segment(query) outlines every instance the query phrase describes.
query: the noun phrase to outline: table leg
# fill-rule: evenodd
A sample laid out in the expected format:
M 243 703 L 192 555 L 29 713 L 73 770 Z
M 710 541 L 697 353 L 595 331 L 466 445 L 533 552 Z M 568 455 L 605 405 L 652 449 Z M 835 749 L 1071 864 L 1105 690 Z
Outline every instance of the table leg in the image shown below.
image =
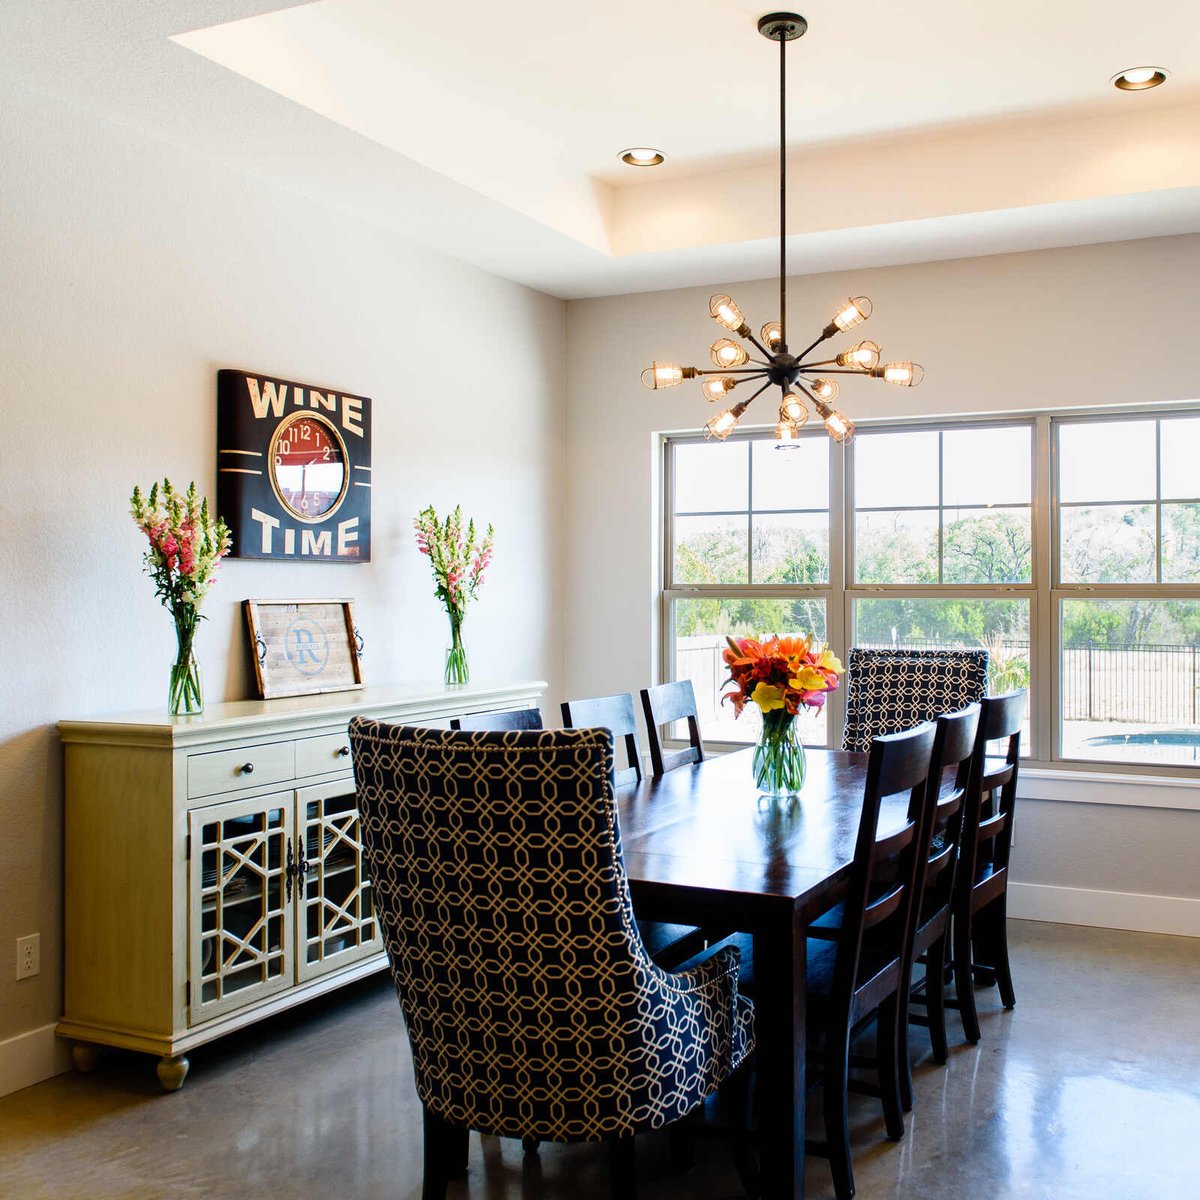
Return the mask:
M 806 1085 L 805 1050 L 806 955 L 805 950 L 806 926 L 796 917 L 788 915 L 763 924 L 752 934 L 756 991 L 757 1083 L 756 1107 L 758 1120 L 760 1168 L 763 1200 L 803 1200 L 805 1185 L 804 1141 Z

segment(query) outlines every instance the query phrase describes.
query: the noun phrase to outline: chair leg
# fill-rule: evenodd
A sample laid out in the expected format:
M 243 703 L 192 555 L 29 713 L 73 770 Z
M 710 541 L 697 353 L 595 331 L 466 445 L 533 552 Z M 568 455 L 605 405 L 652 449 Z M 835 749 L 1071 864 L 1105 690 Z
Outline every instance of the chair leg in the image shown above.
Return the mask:
M 901 1105 L 904 1112 L 911 1112 L 913 1105 L 913 1082 L 911 1058 L 908 1047 L 908 1035 L 911 989 L 912 989 L 912 971 L 911 966 L 907 978 L 901 981 L 902 990 L 898 999 L 898 1016 L 897 1035 L 898 1045 L 899 1093 Z
M 969 912 L 964 916 L 954 914 L 953 923 L 954 951 L 954 974 L 956 995 L 965 1038 L 972 1043 L 976 1043 L 982 1038 L 975 1003 L 972 970 L 972 937 L 971 916 Z
M 525 1155 L 536 1156 L 538 1153 L 540 1145 L 540 1139 L 532 1136 L 526 1136 L 522 1138 L 522 1148 Z
M 926 1013 L 934 1062 L 941 1066 L 946 1063 L 948 1056 L 945 1009 L 944 982 L 946 959 L 946 934 L 930 947 L 927 955 L 925 995 L 926 999 Z
M 747 1197 L 757 1200 L 761 1193 L 761 1175 L 755 1143 L 751 1107 L 753 1092 L 753 1071 L 750 1063 L 745 1063 L 723 1084 L 722 1099 L 727 1102 L 728 1120 L 732 1132 L 734 1161 L 739 1178 Z
M 895 993 L 881 1005 L 877 1017 L 878 1064 L 880 1095 L 882 1100 L 888 1137 L 893 1140 L 901 1140 L 904 1135 L 904 1123 L 901 1084 L 899 1011 L 900 1007 L 899 993 Z
M 610 1168 L 610 1192 L 612 1200 L 636 1200 L 635 1142 L 633 1134 L 611 1138 L 609 1144 Z
M 445 1200 L 449 1175 L 448 1164 L 451 1125 L 425 1107 L 423 1121 L 423 1171 L 422 1200 Z
M 1003 1006 L 1008 1009 L 1015 1007 L 1016 1001 L 1009 958 L 1007 933 L 1006 893 L 1002 893 L 984 910 L 987 916 L 987 938 L 991 963 L 994 969 Z
M 852 1200 L 855 1190 L 850 1150 L 848 1102 L 849 1029 L 830 1030 L 825 1056 L 823 1090 L 824 1119 L 827 1151 L 837 1200 Z

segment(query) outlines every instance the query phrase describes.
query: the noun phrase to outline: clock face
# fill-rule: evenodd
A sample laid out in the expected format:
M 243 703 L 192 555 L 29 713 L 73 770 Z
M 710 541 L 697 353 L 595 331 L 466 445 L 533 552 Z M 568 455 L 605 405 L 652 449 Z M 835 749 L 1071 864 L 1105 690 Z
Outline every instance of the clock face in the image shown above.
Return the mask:
M 290 513 L 302 521 L 318 521 L 331 514 L 339 505 L 345 495 L 347 482 L 347 456 L 342 438 L 331 422 L 316 414 L 296 413 L 278 426 L 271 443 L 269 471 L 274 488 L 281 502 Z

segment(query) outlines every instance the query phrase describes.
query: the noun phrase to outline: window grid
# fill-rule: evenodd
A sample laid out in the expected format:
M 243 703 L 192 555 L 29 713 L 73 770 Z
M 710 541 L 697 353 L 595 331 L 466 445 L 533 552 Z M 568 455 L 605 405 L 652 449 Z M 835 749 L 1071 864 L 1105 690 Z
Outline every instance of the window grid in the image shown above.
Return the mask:
M 1200 502 L 1200 498 L 1162 497 L 1163 421 L 1200 416 L 1200 409 L 1173 409 L 1167 416 L 1131 408 L 1062 416 L 1047 412 L 1000 421 L 993 418 L 860 425 L 860 432 L 938 431 L 938 512 L 945 511 L 944 433 L 960 429 L 1020 425 L 1031 426 L 1031 494 L 1029 504 L 1001 506 L 1030 510 L 1030 580 L 1019 584 L 945 584 L 942 515 L 938 517 L 938 583 L 913 585 L 861 584 L 851 582 L 854 568 L 853 446 L 838 453 L 830 446 L 828 580 L 826 585 L 696 585 L 674 583 L 674 516 L 674 504 L 674 446 L 703 440 L 698 437 L 664 437 L 663 576 L 659 626 L 661 678 L 673 676 L 673 600 L 704 595 L 716 598 L 745 596 L 823 599 L 825 606 L 827 639 L 843 650 L 853 643 L 855 600 L 883 596 L 920 598 L 1025 599 L 1029 606 L 1030 714 L 1034 733 L 1032 765 L 1059 767 L 1087 767 L 1114 773 L 1149 773 L 1193 777 L 1197 768 L 1174 764 L 1105 761 L 1064 756 L 1062 731 L 1063 673 L 1062 616 L 1064 600 L 1083 597 L 1121 599 L 1200 599 L 1200 583 L 1163 583 L 1163 506 Z M 1154 583 L 1063 583 L 1060 512 L 1065 508 L 1090 506 L 1085 502 L 1059 502 L 1060 462 L 1059 429 L 1068 424 L 1122 420 L 1155 420 L 1155 498 L 1132 503 L 1154 504 L 1156 545 Z M 830 746 L 840 745 L 844 719 L 844 692 L 839 691 L 828 708 Z M 753 454 L 748 445 L 747 517 L 750 540 L 747 553 L 747 578 L 752 580 Z M 820 514 L 824 508 L 756 510 L 762 514 Z M 736 433 L 738 441 L 769 440 L 769 432 Z M 960 510 L 989 507 L 961 505 Z M 932 511 L 933 505 L 912 507 Z

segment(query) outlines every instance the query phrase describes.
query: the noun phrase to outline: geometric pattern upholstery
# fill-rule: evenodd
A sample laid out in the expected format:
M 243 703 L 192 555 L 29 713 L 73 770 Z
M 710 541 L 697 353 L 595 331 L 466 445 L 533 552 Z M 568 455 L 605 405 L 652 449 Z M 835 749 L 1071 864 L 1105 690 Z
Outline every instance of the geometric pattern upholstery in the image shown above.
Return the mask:
M 464 732 L 391 725 L 356 717 L 349 725 L 363 837 L 380 925 L 411 1044 L 419 1098 L 430 1111 L 453 1125 L 500 1136 L 588 1142 L 665 1126 L 692 1111 L 725 1080 L 753 1048 L 753 1007 L 737 990 L 738 954 L 727 947 L 694 969 L 670 975 L 649 960 L 637 931 L 621 851 L 613 788 L 613 736 L 606 730 Z
M 954 712 L 985 697 L 987 682 L 988 653 L 986 649 L 911 650 L 852 647 L 848 654 L 846 718 L 843 750 L 868 752 L 873 737 L 902 732 L 947 713 Z

